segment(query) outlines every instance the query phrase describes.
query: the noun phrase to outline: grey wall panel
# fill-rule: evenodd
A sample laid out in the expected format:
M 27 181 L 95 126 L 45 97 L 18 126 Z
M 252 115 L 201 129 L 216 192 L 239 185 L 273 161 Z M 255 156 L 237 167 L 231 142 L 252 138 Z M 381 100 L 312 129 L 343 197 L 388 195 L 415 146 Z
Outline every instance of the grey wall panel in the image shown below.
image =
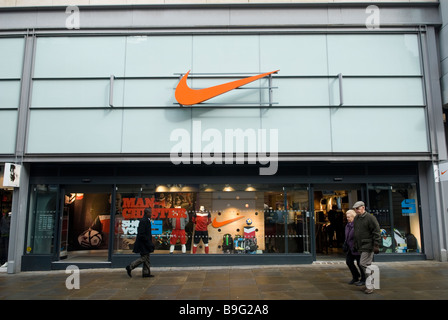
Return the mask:
M 103 28 L 164 28 L 187 27 L 191 28 L 202 27 L 243 27 L 292 26 L 365 26 L 368 15 L 365 4 L 356 6 L 347 4 L 310 5 L 281 5 L 269 6 L 260 4 L 242 5 L 235 4 L 231 5 L 202 5 L 179 6 L 118 6 L 110 7 L 80 6 L 80 29 Z M 22 29 L 29 28 L 41 29 L 66 28 L 65 22 L 68 16 L 65 12 L 66 6 L 45 8 L 0 9 L 0 29 Z M 441 19 L 436 4 L 423 5 L 419 6 L 406 4 L 381 6 L 381 26 L 440 25 Z
M 259 129 L 279 130 L 278 151 L 287 153 L 342 152 L 348 153 L 365 152 L 428 152 L 426 120 L 421 82 L 419 53 L 416 35 L 378 34 L 366 36 L 373 44 L 356 34 L 332 35 L 277 35 L 274 40 L 271 35 L 253 35 L 194 35 L 186 36 L 166 35 L 155 37 L 114 36 L 38 37 L 37 41 L 27 151 L 34 154 L 47 153 L 169 153 L 174 145 L 169 139 L 173 130 L 184 129 L 192 140 L 195 122 L 200 123 L 203 131 L 209 129 L 216 130 L 223 137 L 227 130 L 250 129 L 257 133 Z M 200 74 L 190 79 L 189 84 L 195 89 L 209 87 L 240 78 L 252 73 L 270 71 L 266 69 L 275 67 L 278 61 L 282 69 L 273 80 L 275 105 L 260 109 L 260 104 L 269 101 L 267 91 L 256 88 L 268 86 L 267 79 L 252 83 L 243 90 L 235 90 L 206 101 L 209 105 L 183 109 L 174 101 L 174 89 L 178 81 L 175 72 L 185 72 L 189 69 Z M 110 86 L 108 74 L 122 77 L 113 83 L 114 108 L 108 108 Z M 339 92 L 342 86 L 346 103 L 341 107 Z M 334 74 L 342 71 L 346 77 L 341 83 Z M 173 51 L 176 40 L 180 42 L 184 50 Z M 362 130 L 354 135 L 348 130 L 362 125 Z M 270 41 L 276 48 L 270 47 Z M 231 76 L 226 73 L 238 73 Z
M 121 152 L 122 127 L 122 110 L 33 110 L 30 114 L 30 122 L 28 140 L 28 152 L 33 153 L 117 153 Z
M 0 110 L 0 117 L 1 121 L 0 132 L 0 154 L 14 154 L 15 152 L 16 137 L 18 116 L 18 110 Z

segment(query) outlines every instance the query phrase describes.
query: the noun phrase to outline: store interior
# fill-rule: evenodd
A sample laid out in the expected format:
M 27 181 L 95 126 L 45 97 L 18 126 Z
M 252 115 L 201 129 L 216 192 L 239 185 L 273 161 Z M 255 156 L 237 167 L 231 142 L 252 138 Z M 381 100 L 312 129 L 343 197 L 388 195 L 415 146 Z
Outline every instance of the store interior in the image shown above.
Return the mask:
M 354 203 L 357 199 L 357 190 L 320 190 L 314 192 L 314 204 L 315 226 L 315 240 L 316 256 L 317 260 L 322 260 L 345 259 L 345 255 L 342 248 L 344 242 L 345 228 L 347 221 L 345 212 L 349 209 L 349 203 Z

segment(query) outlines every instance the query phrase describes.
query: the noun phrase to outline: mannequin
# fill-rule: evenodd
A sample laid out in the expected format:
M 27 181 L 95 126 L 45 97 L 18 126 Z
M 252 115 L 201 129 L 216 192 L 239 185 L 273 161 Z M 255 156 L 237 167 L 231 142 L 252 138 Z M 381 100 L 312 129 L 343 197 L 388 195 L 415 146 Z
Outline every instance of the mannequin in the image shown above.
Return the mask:
M 170 254 L 172 254 L 178 239 L 179 239 L 181 244 L 182 252 L 184 255 L 186 252 L 186 240 L 185 227 L 189 221 L 188 213 L 184 213 L 174 212 L 173 217 L 169 219 L 172 226 L 172 232 L 170 242 Z M 176 207 L 179 208 L 181 207 Z
M 250 218 L 246 220 L 247 225 L 245 226 L 244 227 L 244 231 L 245 247 L 246 253 L 255 253 L 256 251 L 257 245 L 256 232 L 256 228 L 252 225 L 252 221 Z
M 202 238 L 205 248 L 205 253 L 207 254 L 209 253 L 208 238 L 208 232 L 207 228 L 211 221 L 211 216 L 209 212 L 205 212 L 204 207 L 205 206 L 201 206 L 199 212 L 195 212 L 192 220 L 195 225 L 195 229 L 193 245 L 193 254 L 195 254 L 197 250 L 197 246 Z

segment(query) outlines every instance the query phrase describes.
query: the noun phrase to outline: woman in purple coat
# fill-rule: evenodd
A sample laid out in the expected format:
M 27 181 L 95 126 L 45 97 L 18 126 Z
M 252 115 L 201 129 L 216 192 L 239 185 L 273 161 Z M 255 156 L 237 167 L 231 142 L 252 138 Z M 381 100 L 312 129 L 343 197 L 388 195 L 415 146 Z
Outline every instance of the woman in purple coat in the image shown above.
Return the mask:
M 360 266 L 360 254 L 353 249 L 354 243 L 354 232 L 353 225 L 354 217 L 356 216 L 356 212 L 353 210 L 348 210 L 346 213 L 348 223 L 346 224 L 345 231 L 345 241 L 347 250 L 346 263 L 348 267 L 352 274 L 352 279 L 348 284 L 355 284 L 359 286 L 365 284 L 365 278 L 366 280 L 365 274 L 363 270 Z M 357 264 L 356 268 L 354 261 L 356 260 Z

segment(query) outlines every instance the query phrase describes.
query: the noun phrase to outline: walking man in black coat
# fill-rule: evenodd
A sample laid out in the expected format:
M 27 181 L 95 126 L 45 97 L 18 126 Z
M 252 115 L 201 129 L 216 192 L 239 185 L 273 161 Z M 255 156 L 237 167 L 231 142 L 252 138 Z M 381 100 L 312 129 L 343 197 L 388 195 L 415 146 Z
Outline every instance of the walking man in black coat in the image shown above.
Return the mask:
M 130 265 L 126 266 L 127 274 L 132 278 L 131 271 L 138 266 L 143 263 L 142 277 L 153 277 L 150 272 L 150 253 L 154 251 L 154 245 L 152 242 L 151 224 L 150 219 L 152 212 L 152 208 L 145 208 L 143 218 L 140 219 L 138 229 L 136 241 L 135 240 L 133 251 L 135 253 L 139 253 L 140 257 L 131 263 Z
M 360 265 L 367 277 L 370 276 L 366 272 L 368 266 L 370 266 L 373 260 L 374 254 L 379 253 L 379 245 L 381 238 L 380 228 L 377 219 L 372 215 L 366 211 L 364 201 L 358 201 L 353 205 L 353 209 L 356 211 L 357 215 L 354 220 L 354 247 L 360 254 Z M 365 293 L 368 294 L 373 293 L 374 289 L 372 288 L 366 288 Z M 363 285 L 363 283 L 359 283 L 359 285 Z

